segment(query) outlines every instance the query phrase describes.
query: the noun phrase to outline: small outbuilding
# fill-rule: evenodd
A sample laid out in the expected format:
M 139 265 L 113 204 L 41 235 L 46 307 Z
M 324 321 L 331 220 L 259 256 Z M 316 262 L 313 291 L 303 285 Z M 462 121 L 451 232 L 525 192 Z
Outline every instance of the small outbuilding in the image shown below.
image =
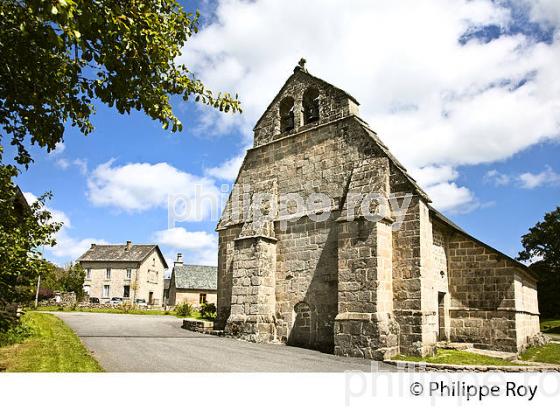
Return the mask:
M 217 303 L 217 266 L 193 265 L 184 264 L 182 254 L 178 253 L 172 272 L 169 285 L 169 296 L 168 305 L 173 306 L 184 303 L 188 303 L 197 306 L 207 303 Z

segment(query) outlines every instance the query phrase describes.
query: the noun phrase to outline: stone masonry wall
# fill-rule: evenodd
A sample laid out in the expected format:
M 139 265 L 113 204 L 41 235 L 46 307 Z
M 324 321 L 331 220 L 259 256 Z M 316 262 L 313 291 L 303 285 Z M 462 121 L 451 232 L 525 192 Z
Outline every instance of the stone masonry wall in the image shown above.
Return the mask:
M 235 225 L 227 229 L 219 231 L 218 246 L 218 255 L 217 310 L 217 317 L 215 323 L 215 328 L 220 329 L 224 329 L 227 320 L 230 315 L 231 308 L 232 290 L 233 261 L 235 245 L 235 240 L 240 234 L 242 225 Z
M 521 313 L 516 305 L 515 278 L 520 268 L 513 262 L 500 255 L 495 251 L 459 233 L 455 233 L 449 240 L 449 280 L 451 296 L 451 340 L 458 342 L 469 342 L 480 348 L 509 351 L 518 351 L 518 339 L 516 329 L 516 316 Z
M 253 341 L 276 341 L 354 356 L 377 358 L 396 351 L 423 356 L 430 353 L 438 340 L 473 342 L 479 347 L 513 350 L 526 343 L 535 331 L 535 310 L 524 307 L 536 303 L 533 280 L 525 275 L 516 280 L 519 267 L 493 250 L 459 233 L 433 216 L 424 194 L 409 178 L 372 131 L 357 117 L 357 105 L 346 93 L 308 74 L 300 67 L 295 71 L 255 127 L 254 147 L 248 151 L 219 224 L 218 299 L 216 328 Z M 317 193 L 326 194 L 332 202 L 322 210 L 332 212 L 329 220 L 313 221 L 309 210 L 288 222 L 275 216 L 260 228 L 251 229 L 252 216 L 243 211 L 244 196 L 254 197 L 260 189 L 272 194 L 275 201 L 289 194 L 298 194 L 305 202 Z M 353 189 L 359 192 L 381 192 L 394 197 L 399 203 L 411 196 L 411 201 L 399 230 L 391 230 L 392 215 L 380 221 L 339 220 L 347 206 L 348 193 Z M 311 86 L 319 91 L 320 120 L 303 126 L 301 97 Z M 280 133 L 279 103 L 287 96 L 294 98 L 295 129 Z M 515 300 L 524 297 L 528 300 L 522 309 Z
M 392 280 L 391 269 L 392 265 L 391 226 L 387 221 L 374 222 L 361 218 L 354 221 L 341 221 L 339 228 L 339 310 L 335 324 L 335 354 L 345 356 L 362 357 L 370 359 L 386 359 L 398 353 L 398 323 L 393 319 Z
M 293 345 L 329 352 L 333 351 L 334 319 L 337 313 L 337 225 L 329 222 L 317 222 L 305 217 L 296 222 L 289 222 L 285 230 L 275 229 L 277 233 L 276 314 L 277 337 L 279 341 Z M 299 316 L 308 315 L 301 308 L 308 310 L 309 326 L 306 325 L 306 320 Z M 296 305 L 300 308 L 296 312 Z
M 241 338 L 254 342 L 268 342 L 276 339 L 275 317 L 276 261 L 276 241 L 259 237 L 243 237 L 235 239 L 235 248 L 233 261 L 231 311 L 226 323 L 226 332 Z
M 279 341 L 332 352 L 334 345 L 334 319 L 337 313 L 337 218 L 353 169 L 366 158 L 383 157 L 382 153 L 358 120 L 351 117 L 332 123 L 279 139 L 248 151 L 233 191 L 247 185 L 250 191 L 255 181 L 274 180 L 277 194 L 298 193 L 305 199 L 318 192 L 327 194 L 332 200 L 331 209 L 333 213 L 327 222 L 315 222 L 304 216 L 296 221 L 287 223 L 284 230 L 276 220 L 274 230 L 277 241 L 276 296 L 276 334 Z M 234 242 L 241 232 L 241 226 L 245 221 L 243 216 L 235 212 L 234 206 L 242 195 L 231 195 L 219 225 L 218 302 L 218 320 L 215 328 L 223 328 L 231 311 L 232 289 Z M 393 174 L 398 175 L 399 170 L 391 170 Z M 309 327 L 306 320 L 309 315 Z
M 421 200 L 416 196 L 412 200 L 401 227 L 393 233 L 393 281 L 394 303 L 394 313 L 400 328 L 399 342 L 401 353 L 423 355 L 422 342 L 422 335 L 424 319 L 422 312 L 422 296 L 420 240 L 421 231 L 420 214 L 420 206 Z
M 539 312 L 538 308 L 537 289 L 535 281 L 527 276 L 524 272 L 518 271 L 515 276 L 515 281 L 514 286 L 516 299 L 516 323 L 517 345 L 518 350 L 521 351 L 534 344 L 535 338 L 540 332 Z

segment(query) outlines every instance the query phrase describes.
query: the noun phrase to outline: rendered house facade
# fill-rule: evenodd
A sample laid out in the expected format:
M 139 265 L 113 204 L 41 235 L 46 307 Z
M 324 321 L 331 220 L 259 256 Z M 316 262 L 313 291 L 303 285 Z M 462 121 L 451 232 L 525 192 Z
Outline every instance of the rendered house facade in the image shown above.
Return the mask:
M 84 290 L 92 297 L 99 298 L 101 303 L 109 302 L 112 297 L 119 297 L 127 301 L 134 302 L 139 299 L 144 299 L 150 306 L 163 306 L 164 273 L 168 266 L 158 246 L 154 245 L 134 245 L 129 240 L 126 244 L 118 245 L 102 245 L 92 244 L 90 249 L 77 259 L 86 272 L 86 277 L 84 283 Z

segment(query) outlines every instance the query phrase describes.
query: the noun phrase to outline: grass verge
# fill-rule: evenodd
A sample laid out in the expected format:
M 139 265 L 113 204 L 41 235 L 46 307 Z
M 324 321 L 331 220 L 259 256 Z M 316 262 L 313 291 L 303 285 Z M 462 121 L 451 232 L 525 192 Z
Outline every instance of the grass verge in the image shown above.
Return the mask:
M 560 344 L 556 343 L 551 343 L 544 346 L 538 347 L 533 347 L 526 350 L 521 356 L 522 360 L 539 362 L 543 363 L 560 364 Z
M 102 308 L 79 308 L 81 307 L 71 308 L 66 307 L 62 309 L 57 306 L 39 306 L 35 311 L 50 312 L 77 312 L 100 313 L 126 314 L 143 315 L 167 315 L 181 317 L 187 317 L 195 319 L 202 319 L 199 311 L 195 310 L 188 316 L 183 316 L 177 315 L 177 312 L 173 311 L 156 310 L 146 309 L 136 309 Z
M 99 372 L 103 370 L 82 344 L 80 340 L 69 327 L 65 325 L 63 321 L 52 315 L 35 312 L 27 312 L 22 319 L 22 323 L 30 329 L 32 335 L 19 343 L 0 348 L 0 367 L 4 368 L 9 372 Z
M 431 357 L 424 357 L 424 358 L 412 356 L 406 356 L 400 355 L 393 358 L 393 360 L 399 360 L 415 362 L 419 362 L 433 364 L 473 365 L 484 365 L 507 366 L 517 366 L 518 364 L 502 359 L 489 357 L 487 356 L 465 351 L 446 349 L 437 349 L 435 356 Z
M 560 319 L 543 319 L 540 324 L 541 328 L 542 333 L 553 334 L 559 334 L 560 336 Z

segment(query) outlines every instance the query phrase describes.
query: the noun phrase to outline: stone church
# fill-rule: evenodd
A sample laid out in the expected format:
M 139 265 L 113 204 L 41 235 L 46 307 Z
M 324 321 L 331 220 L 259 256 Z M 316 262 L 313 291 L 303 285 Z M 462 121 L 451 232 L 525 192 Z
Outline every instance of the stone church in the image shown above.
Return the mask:
M 468 234 L 432 207 L 430 199 L 358 113 L 358 101 L 344 91 L 308 73 L 303 58 L 254 127 L 254 146 L 247 153 L 219 223 L 218 308 L 217 328 L 232 336 L 255 342 L 279 342 L 347 356 L 381 359 L 397 354 L 429 355 L 439 342 L 465 342 L 479 348 L 515 352 L 524 350 L 540 332 L 535 276 L 525 266 Z M 319 207 L 313 205 L 318 194 L 328 197 Z M 374 201 L 355 201 L 373 193 Z

